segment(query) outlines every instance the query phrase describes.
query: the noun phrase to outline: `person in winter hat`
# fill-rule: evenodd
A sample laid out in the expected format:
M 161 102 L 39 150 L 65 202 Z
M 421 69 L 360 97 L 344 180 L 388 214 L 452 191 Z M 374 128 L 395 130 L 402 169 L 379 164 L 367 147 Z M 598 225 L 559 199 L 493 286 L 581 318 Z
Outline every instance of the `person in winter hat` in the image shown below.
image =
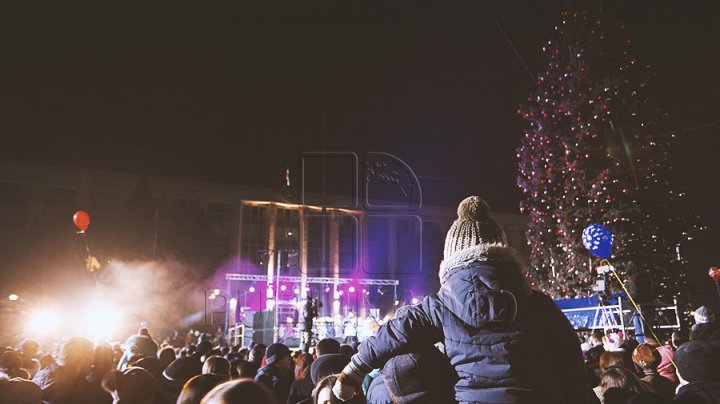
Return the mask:
M 185 383 L 195 376 L 201 374 L 202 370 L 202 363 L 192 357 L 179 357 L 172 362 L 162 373 L 160 382 L 162 383 L 159 395 L 167 402 L 175 402 L 179 396 Z
M 693 312 L 695 323 L 691 328 L 689 335 L 690 340 L 698 340 L 707 341 L 720 340 L 720 329 L 716 323 L 714 314 L 712 310 L 705 306 L 701 306 Z
M 20 378 L 10 378 L 5 374 L 0 372 L 0 402 L 3 402 L 17 404 L 36 404 L 41 403 L 42 393 L 39 387 L 34 383 L 28 380 Z
M 43 401 L 56 404 L 65 403 L 78 403 L 93 402 L 97 392 L 95 386 L 88 380 L 94 357 L 94 346 L 93 342 L 83 337 L 71 337 L 62 344 L 57 364 L 52 363 L 38 371 L 33 378 L 33 382 L 41 388 Z
M 703 324 L 715 322 L 715 318 L 714 314 L 712 310 L 705 306 L 701 306 L 693 312 L 693 316 L 696 324 Z
M 714 343 L 703 341 L 690 341 L 679 346 L 675 354 L 675 361 L 677 368 L 677 373 L 681 384 L 672 403 L 689 404 L 714 404 L 720 402 L 720 348 Z
M 659 374 L 657 369 L 663 359 L 660 354 L 653 345 L 646 343 L 642 343 L 633 351 L 632 358 L 636 369 L 642 372 L 641 381 L 646 384 L 650 391 L 654 392 L 667 399 L 672 399 L 675 394 L 675 387 L 674 383 Z
M 382 371 L 382 376 L 394 403 L 400 404 L 411 403 L 420 404 L 425 403 L 432 404 L 455 403 L 453 386 L 457 378 L 446 357 L 436 349 L 431 349 L 420 352 L 401 355 L 391 358 L 385 365 Z
M 585 382 L 582 355 L 578 338 L 568 320 L 549 297 L 537 291 L 533 291 L 523 275 L 520 262 L 513 250 L 507 246 L 507 239 L 501 226 L 491 217 L 488 205 L 480 197 L 472 196 L 461 202 L 458 208 L 458 216 L 447 233 L 439 274 L 441 286 L 439 291 L 427 297 L 402 317 L 390 320 L 379 329 L 376 335 L 364 341 L 334 385 L 334 394 L 345 401 L 357 394 L 364 375 L 374 368 L 381 368 L 389 359 L 417 346 L 427 346 L 440 342 L 444 343 L 446 353 L 459 378 L 455 386 L 455 400 L 462 402 L 542 403 L 569 403 L 578 404 L 598 401 Z
M 138 367 L 127 367 L 123 372 L 114 370 L 107 373 L 103 378 L 102 385 L 105 390 L 113 396 L 113 404 L 151 404 L 154 402 L 157 388 L 157 383 L 155 377 L 148 370 Z
M 294 380 L 294 362 L 289 349 L 286 345 L 279 343 L 275 343 L 268 346 L 266 353 L 266 361 L 267 365 L 259 369 L 254 381 L 265 386 L 273 392 L 276 398 L 279 403 L 285 403 L 289 395 L 290 388 Z
M 603 348 L 607 352 L 624 352 L 626 351 L 623 345 L 625 341 L 621 333 L 609 333 L 602 337 Z
M 124 346 L 124 352 L 118 364 L 117 369 L 121 371 L 128 366 L 129 362 L 140 357 L 156 357 L 158 349 L 158 344 L 151 338 L 148 329 L 143 327 L 138 330 L 138 334 L 129 337 Z

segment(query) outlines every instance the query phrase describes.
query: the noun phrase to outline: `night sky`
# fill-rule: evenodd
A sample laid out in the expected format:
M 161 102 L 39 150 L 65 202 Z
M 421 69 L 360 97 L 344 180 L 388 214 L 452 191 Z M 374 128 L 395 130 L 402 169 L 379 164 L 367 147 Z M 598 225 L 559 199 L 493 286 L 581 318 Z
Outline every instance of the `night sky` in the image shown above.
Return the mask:
M 287 163 L 294 166 L 301 151 L 387 151 L 405 160 L 420 177 L 425 203 L 452 205 L 470 193 L 481 194 L 496 210 L 516 213 L 520 194 L 514 182 L 517 174 L 515 152 L 525 125 L 515 111 L 535 85 L 481 2 L 342 2 L 113 2 L 52 2 L 6 2 L 0 11 L 0 158 L 22 160 L 273 187 L 277 186 Z M 640 60 L 656 66 L 655 99 L 671 114 L 667 130 L 684 130 L 720 121 L 720 62 L 717 43 L 720 33 L 713 2 L 615 1 L 587 3 L 613 11 L 627 26 Z M 679 133 L 677 179 L 690 195 L 687 209 L 702 215 L 711 226 L 720 224 L 716 155 L 720 149 L 719 124 Z M 549 39 L 566 1 L 485 1 L 533 75 L 542 71 L 541 44 Z M 720 256 L 710 254 L 717 228 L 697 244 L 698 268 L 720 263 Z

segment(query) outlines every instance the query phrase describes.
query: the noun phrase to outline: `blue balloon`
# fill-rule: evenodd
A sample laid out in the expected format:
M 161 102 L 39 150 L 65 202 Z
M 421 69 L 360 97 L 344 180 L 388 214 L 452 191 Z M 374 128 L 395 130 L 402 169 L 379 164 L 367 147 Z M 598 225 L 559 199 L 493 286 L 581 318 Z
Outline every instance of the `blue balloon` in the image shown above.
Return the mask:
M 582 235 L 583 243 L 587 250 L 601 259 L 606 259 L 610 257 L 612 252 L 613 236 L 609 229 L 599 224 L 591 224 L 585 228 Z

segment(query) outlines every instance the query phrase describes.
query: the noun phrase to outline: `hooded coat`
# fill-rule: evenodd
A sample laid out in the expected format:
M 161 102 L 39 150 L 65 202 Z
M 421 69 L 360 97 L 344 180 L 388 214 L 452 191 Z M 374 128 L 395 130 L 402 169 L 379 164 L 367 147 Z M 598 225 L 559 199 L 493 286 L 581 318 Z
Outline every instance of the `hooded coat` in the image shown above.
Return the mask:
M 673 400 L 673 403 L 688 404 L 714 404 L 720 402 L 720 382 L 712 381 L 695 381 L 680 387 L 677 394 Z
M 382 367 L 391 357 L 420 349 L 425 346 L 439 342 L 444 343 L 447 355 L 459 378 L 455 386 L 455 400 L 465 403 L 594 403 L 598 400 L 585 383 L 583 360 L 578 338 L 565 316 L 548 296 L 532 290 L 522 274 L 521 265 L 511 248 L 480 244 L 463 250 L 444 263 L 440 290 L 409 310 L 403 317 L 391 320 L 378 330 L 377 335 L 366 340 L 352 359 L 354 366 L 365 372 Z

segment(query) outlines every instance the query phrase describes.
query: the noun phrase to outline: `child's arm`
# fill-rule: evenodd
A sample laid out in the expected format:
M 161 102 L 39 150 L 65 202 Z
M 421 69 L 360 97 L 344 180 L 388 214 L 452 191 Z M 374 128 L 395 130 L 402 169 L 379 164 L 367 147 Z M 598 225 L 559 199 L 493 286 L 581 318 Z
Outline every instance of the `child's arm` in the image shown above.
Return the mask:
M 403 317 L 390 320 L 379 329 L 376 335 L 368 338 L 359 347 L 359 352 L 351 358 L 351 362 L 343 371 L 335 385 L 333 390 L 336 396 L 344 401 L 350 399 L 356 394 L 357 390 L 365 375 L 373 369 L 382 368 L 387 361 L 394 356 L 413 351 L 413 346 L 425 346 L 432 345 L 443 340 L 442 328 L 435 325 L 438 319 L 433 319 L 432 315 L 437 312 L 431 308 L 435 300 L 430 296 L 425 298 L 421 304 L 408 309 Z

